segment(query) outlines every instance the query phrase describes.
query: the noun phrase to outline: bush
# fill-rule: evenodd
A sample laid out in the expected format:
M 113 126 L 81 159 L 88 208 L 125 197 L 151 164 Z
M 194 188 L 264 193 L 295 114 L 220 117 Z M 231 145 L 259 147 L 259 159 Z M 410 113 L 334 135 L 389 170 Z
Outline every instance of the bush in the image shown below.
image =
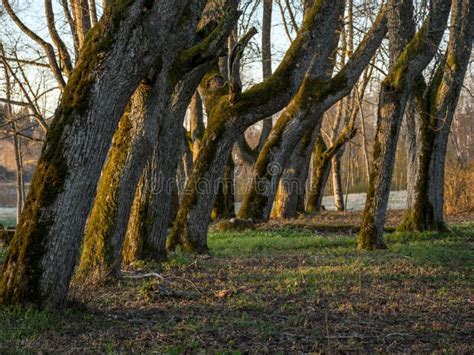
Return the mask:
M 470 213 L 474 212 L 474 163 L 466 167 L 461 167 L 458 165 L 451 164 L 446 166 L 445 177 L 445 210 L 446 214 L 450 215 L 464 213 Z

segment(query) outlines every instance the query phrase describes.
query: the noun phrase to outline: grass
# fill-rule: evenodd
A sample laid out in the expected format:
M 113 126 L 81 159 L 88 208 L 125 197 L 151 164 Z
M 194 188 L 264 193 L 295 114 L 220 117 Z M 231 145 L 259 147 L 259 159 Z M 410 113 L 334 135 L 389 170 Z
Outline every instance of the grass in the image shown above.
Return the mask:
M 69 307 L 64 311 L 51 312 L 0 308 L 0 351 L 89 352 L 157 352 L 174 353 L 203 351 L 216 352 L 232 351 L 249 352 L 432 352 L 469 353 L 474 351 L 472 313 L 474 224 L 454 227 L 452 233 L 386 234 L 387 250 L 368 253 L 356 251 L 354 236 L 334 235 L 320 236 L 311 231 L 297 231 L 287 228 L 241 232 L 211 233 L 208 238 L 213 258 L 197 258 L 178 252 L 158 270 L 167 280 L 144 279 L 123 281 L 92 290 L 72 289 Z M 135 272 L 150 269 L 153 265 L 141 265 Z

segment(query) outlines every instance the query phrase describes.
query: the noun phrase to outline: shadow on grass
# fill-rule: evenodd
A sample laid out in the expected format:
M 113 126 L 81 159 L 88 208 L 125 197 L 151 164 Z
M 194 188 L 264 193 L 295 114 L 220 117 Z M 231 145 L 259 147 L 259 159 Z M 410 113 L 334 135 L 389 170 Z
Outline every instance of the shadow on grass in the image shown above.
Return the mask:
M 453 227 L 451 233 L 402 233 L 386 235 L 387 250 L 361 253 L 355 250 L 355 236 L 322 236 L 310 231 L 280 230 L 209 233 L 209 244 L 214 258 L 201 259 L 179 252 L 173 254 L 160 271 L 167 281 L 151 280 L 122 281 L 78 298 L 80 305 L 74 304 L 64 311 L 52 312 L 0 308 L 0 351 L 50 350 L 73 352 L 112 352 L 151 351 L 176 353 L 238 349 L 256 352 L 308 352 L 322 350 L 329 352 L 427 352 L 435 350 L 468 353 L 472 350 L 466 341 L 469 318 L 465 304 L 470 289 L 468 268 L 473 268 L 474 225 Z M 173 296 L 159 292 L 178 290 Z

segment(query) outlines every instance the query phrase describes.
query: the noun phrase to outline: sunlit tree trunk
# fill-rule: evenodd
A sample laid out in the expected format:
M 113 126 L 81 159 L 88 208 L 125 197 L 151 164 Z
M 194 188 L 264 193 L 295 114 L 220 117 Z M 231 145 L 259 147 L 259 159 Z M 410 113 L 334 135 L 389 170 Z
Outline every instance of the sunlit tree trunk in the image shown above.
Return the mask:
M 133 98 L 130 122 L 132 126 L 129 135 L 125 137 L 126 149 L 112 149 L 108 165 L 102 177 L 94 208 L 90 217 L 80 265 L 77 272 L 80 282 L 88 279 L 99 282 L 110 277 L 115 278 L 121 276 L 122 248 L 129 221 L 133 224 L 130 228 L 143 233 L 128 233 L 129 238 L 141 238 L 141 241 L 128 241 L 128 245 L 139 245 L 146 246 L 146 250 L 141 248 L 141 258 L 161 261 L 166 258 L 165 239 L 168 226 L 171 202 L 175 194 L 175 182 L 177 165 L 182 153 L 183 121 L 187 107 L 200 81 L 219 51 L 236 19 L 235 8 L 222 19 L 223 26 L 218 26 L 203 40 L 196 34 L 196 22 L 199 17 L 199 11 L 187 22 L 181 24 L 181 29 L 170 36 L 172 42 L 176 43 L 173 54 L 169 51 L 167 60 L 160 63 L 161 71 L 155 75 L 154 80 L 145 80 Z M 151 190 L 143 192 L 135 210 L 147 212 L 148 220 L 129 219 L 138 183 L 147 163 L 154 167 L 142 180 L 145 189 Z M 190 62 L 196 65 L 188 68 Z M 144 191 L 142 186 L 137 191 Z M 128 261 L 133 257 L 126 256 Z
M 6 304 L 31 304 L 41 307 L 55 307 L 64 303 L 70 281 L 79 252 L 86 220 L 92 204 L 97 184 L 114 132 L 130 98 L 142 79 L 156 66 L 156 59 L 166 55 L 162 50 L 168 35 L 188 2 L 163 0 L 153 5 L 144 0 L 133 2 L 117 2 L 117 6 L 111 6 L 84 45 L 78 62 L 63 93 L 61 101 L 47 135 L 45 144 L 35 172 L 22 216 L 14 237 L 9 247 L 4 265 L 0 289 L 0 302 Z
M 295 146 L 308 130 L 313 131 L 320 125 L 324 112 L 350 92 L 375 51 L 379 46 L 386 33 L 386 20 L 383 10 L 375 22 L 373 27 L 351 58 L 346 64 L 333 78 L 329 79 L 327 68 L 332 67 L 334 61 L 329 58 L 337 44 L 337 36 L 333 35 L 331 42 L 327 44 L 326 50 L 330 51 L 325 57 L 325 64 L 318 67 L 317 80 L 309 80 L 303 83 L 298 93 L 277 121 L 255 165 L 254 174 L 251 185 L 245 196 L 239 215 L 244 218 L 251 218 L 257 220 L 267 220 L 269 216 L 281 174 L 287 163 Z M 338 26 L 337 22 L 332 26 Z
M 378 112 L 377 131 L 375 139 L 371 176 L 361 229 L 358 239 L 358 249 L 370 249 L 384 248 L 383 231 L 384 227 L 392 174 L 394 165 L 397 141 L 406 103 L 410 96 L 413 82 L 431 60 L 436 51 L 445 29 L 450 7 L 450 0 L 434 1 L 428 18 L 415 36 L 405 48 L 382 83 L 380 92 Z M 399 18 L 412 17 L 412 1 L 401 2 L 407 6 L 401 6 L 394 2 L 390 8 L 390 18 L 391 24 L 389 28 L 400 26 Z
M 193 161 L 196 159 L 200 149 L 202 139 L 205 129 L 204 123 L 203 106 L 202 100 L 201 96 L 197 90 L 196 91 L 193 96 L 189 107 L 190 109 L 190 133 L 193 146 L 192 149 Z
M 91 28 L 91 18 L 89 10 L 89 5 L 88 0 L 71 0 L 71 5 L 73 12 L 75 27 L 79 42 L 79 47 L 82 47 L 85 39 L 88 32 Z

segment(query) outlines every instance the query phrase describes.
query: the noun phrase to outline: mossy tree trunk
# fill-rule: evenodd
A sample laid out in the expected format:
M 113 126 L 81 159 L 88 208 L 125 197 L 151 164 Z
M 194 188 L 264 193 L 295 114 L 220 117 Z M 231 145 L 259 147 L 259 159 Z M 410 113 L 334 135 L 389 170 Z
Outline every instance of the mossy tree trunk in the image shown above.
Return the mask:
M 136 1 L 116 0 L 108 8 L 101 21 L 91 32 L 81 51 L 81 55 L 65 89 L 54 119 L 48 132 L 44 148 L 35 172 L 23 214 L 14 238 L 9 248 L 4 266 L 0 289 L 0 302 L 6 304 L 31 304 L 41 307 L 54 307 L 63 304 L 79 252 L 86 220 L 92 204 L 96 187 L 114 132 L 130 98 L 140 82 L 156 64 L 156 59 L 167 54 L 163 50 L 168 34 L 178 21 L 187 1 L 162 1 L 158 4 L 151 4 L 147 1 Z M 156 36 L 157 32 L 164 36 Z
M 288 219 L 297 217 L 298 213 L 304 213 L 304 205 L 305 187 L 309 169 L 312 148 L 315 142 L 314 133 L 309 129 L 293 151 L 289 162 L 285 168 L 280 181 L 272 212 L 272 217 L 276 217 Z M 315 131 L 319 131 L 319 126 Z
M 287 105 L 298 89 L 315 52 L 322 53 L 320 61 L 325 54 L 329 55 L 326 42 L 313 41 L 313 38 L 331 38 L 334 32 L 334 22 L 338 20 L 342 2 L 321 0 L 315 3 L 307 15 L 298 35 L 274 74 L 261 83 L 242 93 L 229 92 L 229 88 L 225 87 L 212 90 L 212 84 L 207 88 L 214 92 L 205 99 L 213 102 L 206 106 L 212 107 L 209 117 L 209 124 L 204 135 L 202 148 L 193 168 L 193 172 L 187 184 L 176 222 L 169 240 L 169 248 L 173 249 L 180 244 L 184 250 L 204 253 L 208 251 L 206 239 L 211 210 L 215 200 L 216 192 L 212 191 L 223 174 L 225 164 L 236 140 L 253 124 L 277 112 Z M 202 181 L 207 185 L 207 189 L 199 188 Z M 215 78 L 216 74 L 208 75 L 208 79 Z M 213 82 L 213 80 L 207 80 L 205 86 Z
M 104 183 L 102 193 L 96 197 L 96 205 L 90 218 L 95 224 L 87 227 L 91 234 L 86 239 L 78 275 L 82 280 L 91 279 L 100 282 L 106 277 L 120 277 L 122 248 L 130 218 L 130 214 L 139 180 L 148 162 L 156 170 L 148 172 L 143 182 L 148 192 L 142 193 L 138 211 L 147 211 L 148 219 L 131 221 L 145 226 L 133 225 L 131 229 L 141 232 L 128 235 L 144 240 L 126 243 L 130 244 L 146 246 L 143 257 L 160 261 L 166 257 L 165 240 L 171 203 L 174 193 L 177 164 L 182 153 L 183 121 L 187 107 L 199 83 L 218 53 L 237 18 L 235 4 L 217 26 L 204 39 L 195 29 L 203 3 L 188 21 L 181 24 L 182 31 L 175 31 L 170 40 L 176 44 L 168 49 L 168 59 L 160 63 L 161 70 L 137 101 L 141 110 L 140 115 L 135 115 L 133 131 L 130 136 L 129 151 L 112 150 L 111 155 L 126 155 L 124 163 L 112 165 L 110 171 L 101 178 Z M 113 184 L 107 183 L 110 173 L 119 177 Z M 89 256 L 88 250 L 95 254 Z M 152 164 L 153 154 L 156 161 Z M 107 251 L 107 258 L 102 254 Z M 99 204 L 102 199 L 107 202 Z M 93 260 L 101 260 L 94 264 Z
M 383 232 L 393 169 L 395 158 L 396 147 L 402 119 L 407 101 L 411 95 L 412 85 L 415 80 L 430 61 L 436 51 L 445 29 L 450 9 L 450 1 L 446 0 L 433 1 L 433 5 L 427 19 L 419 31 L 408 44 L 398 58 L 381 85 L 378 112 L 377 129 L 374 146 L 373 160 L 368 192 L 361 229 L 358 239 L 358 248 L 369 250 L 385 247 L 383 240 Z M 401 13 L 405 8 L 394 3 L 390 7 L 393 16 L 388 17 L 391 21 L 396 18 L 413 16 L 405 11 Z M 398 20 L 389 27 L 394 28 L 400 24 Z
M 331 167 L 331 160 L 326 153 L 328 148 L 323 138 L 319 135 L 313 148 L 312 157 L 312 170 L 310 182 L 310 187 L 307 195 L 306 212 L 319 212 L 322 207 L 322 201 L 326 184 L 328 180 Z
M 128 223 L 124 244 L 122 248 L 122 263 L 129 264 L 138 260 L 145 260 L 147 254 L 152 248 L 149 244 L 147 238 L 153 219 L 156 217 L 150 207 L 154 196 L 154 187 L 158 186 L 157 179 L 158 179 L 156 165 L 157 155 L 155 151 L 151 160 L 148 161 L 138 183 L 130 213 L 130 219 Z M 119 265 L 118 271 L 121 270 Z M 117 278 L 119 275 L 115 275 Z
M 472 38 L 474 31 L 474 5 L 472 1 L 462 0 L 453 0 L 451 22 L 453 26 L 450 35 L 444 59 L 438 66 L 434 78 L 428 86 L 421 84 L 422 97 L 418 99 L 419 105 L 416 117 L 418 126 L 416 144 L 416 161 L 414 165 L 413 178 L 408 181 L 409 196 L 407 208 L 403 217 L 399 230 L 410 231 L 419 231 L 430 230 L 443 231 L 447 229 L 444 219 L 443 209 L 444 205 L 444 171 L 445 157 L 450 128 L 468 64 L 472 46 Z
M 108 158 L 102 172 L 93 206 L 86 224 L 82 253 L 75 277 L 75 282 L 93 284 L 111 278 L 117 278 L 120 274 L 120 260 L 115 256 L 117 247 L 111 233 L 115 226 L 118 211 L 120 207 L 119 202 L 123 189 L 122 185 L 129 173 L 125 168 L 130 165 L 129 155 L 135 140 L 143 132 L 146 106 L 151 89 L 149 85 L 142 83 L 131 98 L 129 106 L 122 118 L 113 139 Z M 140 161 L 134 160 L 135 165 Z M 134 171 L 136 176 L 140 175 Z
M 316 67 L 318 72 L 308 76 L 303 83 L 299 91 L 280 117 L 272 130 L 269 138 L 258 158 L 254 170 L 254 176 L 250 187 L 245 196 L 243 204 L 239 214 L 242 218 L 251 218 L 255 220 L 268 220 L 281 174 L 287 163 L 295 146 L 308 130 L 312 132 L 320 125 L 323 113 L 335 103 L 348 94 L 384 38 L 387 28 L 383 10 L 375 22 L 372 28 L 361 43 L 352 57 L 340 71 L 330 80 L 327 75 L 327 70 L 333 63 L 330 56 L 337 45 L 336 37 L 332 37 L 326 48 L 329 52 L 324 56 L 325 62 Z M 338 23 L 331 24 L 337 28 Z

